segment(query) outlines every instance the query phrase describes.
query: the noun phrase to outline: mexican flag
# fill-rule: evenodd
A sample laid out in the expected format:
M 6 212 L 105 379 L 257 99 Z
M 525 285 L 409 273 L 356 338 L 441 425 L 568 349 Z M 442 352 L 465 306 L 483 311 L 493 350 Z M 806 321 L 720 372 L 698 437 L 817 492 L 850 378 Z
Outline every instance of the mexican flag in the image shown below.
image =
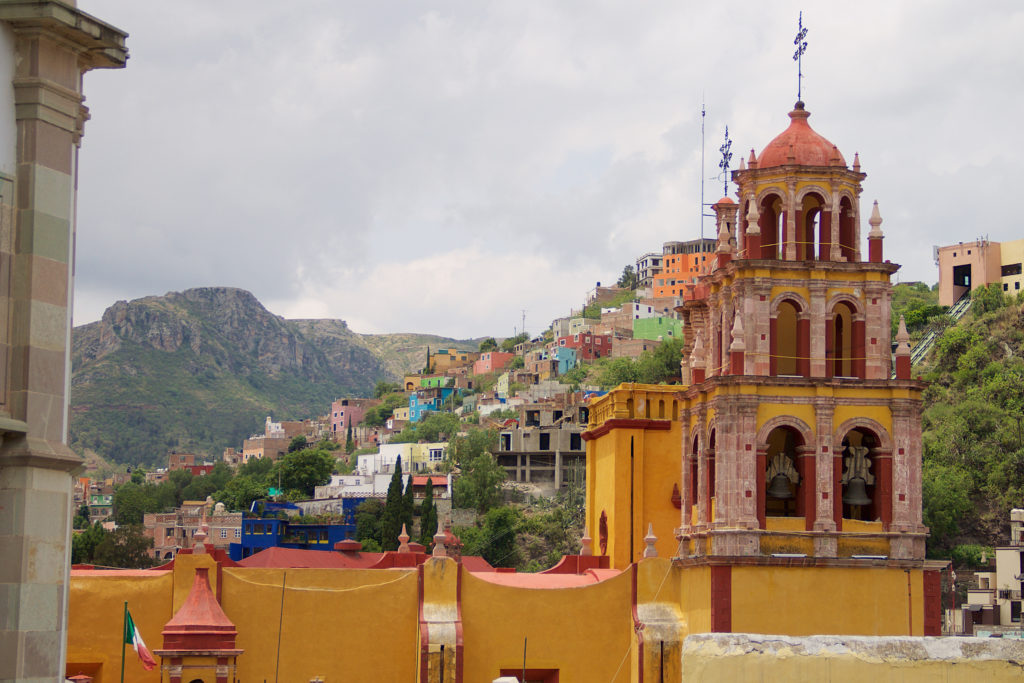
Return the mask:
M 124 644 L 131 644 L 135 650 L 143 666 L 147 670 L 152 670 L 156 665 L 154 658 L 144 642 L 141 635 L 136 628 L 132 618 L 126 606 L 125 611 L 125 619 Z

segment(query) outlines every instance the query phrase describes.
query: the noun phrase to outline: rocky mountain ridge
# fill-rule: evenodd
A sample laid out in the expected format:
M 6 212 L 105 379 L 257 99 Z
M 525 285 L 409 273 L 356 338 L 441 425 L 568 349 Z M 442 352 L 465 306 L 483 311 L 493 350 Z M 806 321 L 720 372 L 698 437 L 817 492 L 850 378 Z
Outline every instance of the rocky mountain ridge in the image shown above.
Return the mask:
M 171 449 L 197 450 L 214 456 L 259 429 L 267 414 L 279 419 L 299 419 L 325 413 L 334 397 L 370 395 L 377 380 L 392 380 L 421 365 L 426 346 L 454 344 L 464 348 L 475 343 L 427 335 L 360 335 L 351 331 L 343 320 L 287 320 L 268 311 L 250 292 L 228 287 L 207 287 L 114 303 L 99 321 L 74 328 L 72 342 L 71 443 L 80 450 L 89 448 L 117 462 L 156 463 Z

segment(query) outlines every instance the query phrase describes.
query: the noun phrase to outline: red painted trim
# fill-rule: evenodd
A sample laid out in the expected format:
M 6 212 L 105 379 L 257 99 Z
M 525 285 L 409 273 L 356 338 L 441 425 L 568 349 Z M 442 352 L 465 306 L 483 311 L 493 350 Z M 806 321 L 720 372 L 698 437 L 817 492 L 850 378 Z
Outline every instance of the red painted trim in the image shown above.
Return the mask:
M 842 493 L 842 453 L 833 453 L 832 491 L 831 495 L 833 500 L 833 520 L 836 526 L 836 531 L 842 531 L 842 516 L 843 512 Z
M 863 379 L 866 379 L 866 325 L 864 320 L 854 320 L 852 324 L 852 352 L 854 359 L 852 364 L 853 376 Z
M 778 352 L 778 342 L 777 321 L 777 317 L 771 317 L 769 328 L 769 374 L 772 376 L 778 376 L 778 362 L 777 358 Z
M 420 634 L 420 681 L 424 682 L 428 680 L 429 671 L 428 667 L 429 661 L 429 629 L 424 619 L 424 565 L 417 566 L 418 582 L 418 618 Z
M 891 453 L 882 455 L 876 455 L 872 458 L 876 464 L 876 497 L 879 509 L 878 513 L 883 525 L 883 530 L 888 531 L 892 521 L 893 494 L 892 485 L 892 475 L 893 465 Z
M 463 629 L 461 600 L 462 578 L 463 566 L 460 561 L 457 566 L 456 607 L 456 615 L 457 619 L 455 624 L 456 640 L 456 664 L 455 683 L 463 683 L 463 647 Z
M 827 317 L 825 325 L 825 376 L 829 378 L 833 377 L 835 373 L 835 360 L 836 354 L 833 348 L 834 328 L 834 318 Z
M 821 218 L 819 222 L 819 231 L 820 235 L 818 260 L 825 261 L 830 260 L 831 242 L 831 216 L 832 212 L 823 210 L 821 213 Z
M 544 683 L 559 683 L 559 669 L 534 669 L 526 668 L 524 677 L 528 680 L 540 680 Z M 511 669 L 503 668 L 499 670 L 499 676 L 515 677 L 517 681 L 524 673 L 524 669 Z
M 765 450 L 758 448 L 756 456 L 757 515 L 760 529 L 766 529 L 766 459 L 767 455 Z
M 924 570 L 923 575 L 924 609 L 924 636 L 941 636 L 942 611 L 941 606 L 941 579 L 939 570 Z
M 643 683 L 644 677 L 644 657 L 645 643 L 643 631 L 645 624 L 639 619 L 637 603 L 638 603 L 638 568 L 635 562 L 631 567 L 631 606 L 634 629 L 637 638 L 638 658 L 638 672 L 637 683 Z
M 883 239 L 880 237 L 868 237 L 869 253 L 869 261 L 873 263 L 879 263 L 883 262 Z
M 711 584 L 710 588 L 711 606 L 711 632 L 727 633 L 732 631 L 731 622 L 731 566 L 712 565 L 710 569 Z
M 613 429 L 669 430 L 671 427 L 671 420 L 658 420 L 634 418 L 613 418 L 607 420 L 599 426 L 594 429 L 586 431 L 581 434 L 581 438 L 587 441 L 596 439 L 608 433 Z

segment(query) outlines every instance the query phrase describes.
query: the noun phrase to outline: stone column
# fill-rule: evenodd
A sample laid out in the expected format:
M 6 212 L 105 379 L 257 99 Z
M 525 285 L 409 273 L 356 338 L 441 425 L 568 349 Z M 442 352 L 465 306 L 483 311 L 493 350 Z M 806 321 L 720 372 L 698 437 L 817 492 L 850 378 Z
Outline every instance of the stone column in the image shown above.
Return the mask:
M 0 294 L 0 312 L 7 320 L 0 337 L 0 559 L 0 680 L 63 681 L 73 473 L 82 462 L 67 446 L 68 396 L 77 147 L 87 115 L 81 91 L 82 74 L 93 68 L 123 66 L 126 59 L 125 34 L 64 3 L 42 1 L 0 2 L 0 61 L 13 65 L 13 121 L 0 115 L 0 125 L 16 128 L 7 132 L 16 140 L 15 159 L 0 158 L 0 164 L 13 169 L 13 178 L 0 170 L 0 267 L 4 274 Z
M 785 233 L 783 257 L 786 260 L 792 261 L 797 259 L 797 243 L 798 237 L 796 233 L 797 217 L 796 194 L 796 181 L 790 178 L 787 182 L 786 204 L 785 213 Z
M 839 237 L 840 231 L 840 219 L 841 215 L 840 196 L 838 190 L 833 190 L 832 194 L 831 231 L 831 245 L 829 255 L 830 260 L 836 262 L 843 260 Z
M 814 281 L 809 284 L 810 295 L 809 310 L 810 321 L 809 332 L 810 337 L 809 342 L 810 353 L 809 370 L 811 377 L 826 377 L 826 350 L 827 346 L 826 323 L 826 296 L 827 284 L 822 281 Z

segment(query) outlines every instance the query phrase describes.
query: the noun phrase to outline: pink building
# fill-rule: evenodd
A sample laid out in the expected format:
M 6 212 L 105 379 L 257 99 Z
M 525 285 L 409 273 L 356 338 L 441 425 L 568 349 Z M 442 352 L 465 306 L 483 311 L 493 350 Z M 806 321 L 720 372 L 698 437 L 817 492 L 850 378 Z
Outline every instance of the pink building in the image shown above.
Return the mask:
M 331 438 L 335 441 L 345 441 L 349 427 L 355 428 L 362 420 L 367 409 L 380 402 L 373 399 L 345 398 L 332 402 L 330 420 Z
M 511 353 L 496 351 L 483 352 L 479 359 L 473 364 L 473 375 L 481 375 L 496 372 L 503 369 L 511 359 L 516 355 Z

